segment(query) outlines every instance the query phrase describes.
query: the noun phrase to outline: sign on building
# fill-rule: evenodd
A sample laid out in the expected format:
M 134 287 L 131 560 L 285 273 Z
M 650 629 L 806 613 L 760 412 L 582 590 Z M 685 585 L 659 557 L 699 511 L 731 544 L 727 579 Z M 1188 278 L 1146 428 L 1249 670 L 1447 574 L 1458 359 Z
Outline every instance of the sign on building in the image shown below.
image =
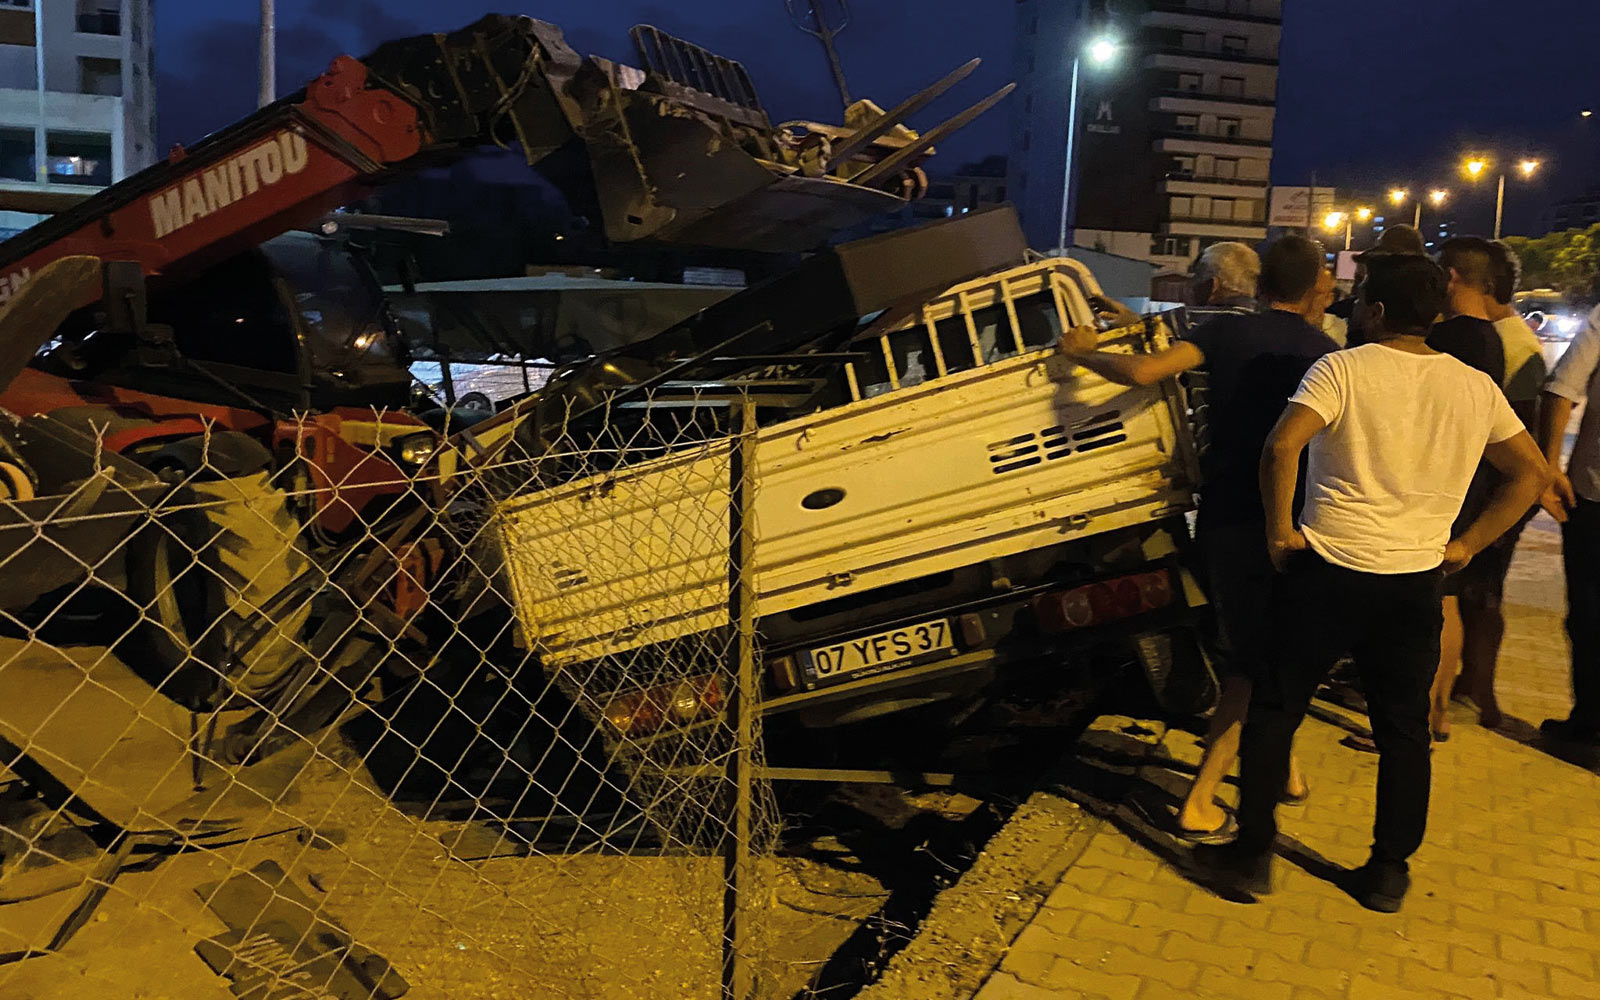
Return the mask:
M 1268 226 L 1307 229 L 1335 206 L 1335 189 L 1327 187 L 1291 186 L 1274 186 L 1271 191 L 1268 220 Z

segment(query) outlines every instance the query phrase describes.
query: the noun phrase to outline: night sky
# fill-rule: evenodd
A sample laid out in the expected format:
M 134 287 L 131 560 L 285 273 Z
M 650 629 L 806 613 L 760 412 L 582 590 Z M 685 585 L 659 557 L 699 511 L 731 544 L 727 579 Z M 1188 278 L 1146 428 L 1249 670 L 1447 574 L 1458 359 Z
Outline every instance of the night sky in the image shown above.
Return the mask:
M 1581 190 L 1597 175 L 1600 117 L 1579 119 L 1579 108 L 1600 102 L 1593 45 L 1600 36 L 1600 2 L 1571 0 L 1287 0 L 1273 175 L 1275 183 L 1318 183 L 1379 189 L 1395 182 L 1465 188 L 1453 169 L 1461 153 L 1474 148 L 1538 154 L 1554 167 L 1532 186 L 1510 182 L 1507 231 L 1525 231 L 1546 201 Z M 633 62 L 627 28 L 647 22 L 746 63 L 773 118 L 838 119 L 839 105 L 819 42 L 792 27 L 782 0 L 677 0 L 669 5 L 612 0 L 560 1 L 537 5 L 418 0 L 278 0 L 280 91 L 297 89 L 339 52 L 363 53 L 384 39 L 461 27 L 488 11 L 529 14 L 559 25 L 577 51 Z M 912 123 L 924 127 L 1011 79 L 1014 4 L 1009 0 L 850 0 L 853 20 L 837 41 L 853 96 L 870 96 L 886 107 L 975 55 L 985 60 L 977 74 Z M 162 0 L 156 3 L 161 141 L 189 142 L 254 108 L 257 5 L 249 0 Z M 935 173 L 1006 148 L 1010 110 L 1002 106 L 941 147 Z M 1487 229 L 1492 211 L 1492 182 L 1457 206 L 1466 229 Z

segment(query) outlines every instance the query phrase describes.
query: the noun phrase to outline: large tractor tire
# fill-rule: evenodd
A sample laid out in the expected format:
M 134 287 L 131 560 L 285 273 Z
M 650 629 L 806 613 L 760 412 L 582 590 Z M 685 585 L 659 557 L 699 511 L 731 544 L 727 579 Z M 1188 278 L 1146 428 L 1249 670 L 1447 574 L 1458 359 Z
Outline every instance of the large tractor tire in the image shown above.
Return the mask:
M 201 711 L 237 697 L 256 705 L 283 685 L 305 658 L 304 639 L 317 580 L 312 562 L 301 549 L 298 523 L 283 492 L 273 488 L 265 471 L 245 476 L 187 483 L 169 510 L 158 515 L 128 550 L 128 594 L 140 610 L 140 621 L 130 634 L 126 654 L 132 667 L 171 698 Z

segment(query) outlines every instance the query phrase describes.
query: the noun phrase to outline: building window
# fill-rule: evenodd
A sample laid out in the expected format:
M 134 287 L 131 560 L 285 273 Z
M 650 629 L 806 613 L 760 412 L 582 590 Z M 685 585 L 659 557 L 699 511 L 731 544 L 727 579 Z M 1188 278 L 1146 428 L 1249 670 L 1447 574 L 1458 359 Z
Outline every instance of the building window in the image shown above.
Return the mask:
M 118 97 L 123 95 L 122 67 L 119 60 L 93 57 L 79 57 L 80 79 L 80 93 L 94 95 Z
M 1199 117 L 1196 115 L 1177 115 L 1174 120 L 1173 131 L 1185 133 L 1197 133 L 1199 130 Z
M 1195 171 L 1195 158 L 1191 156 L 1176 156 L 1172 158 L 1171 176 L 1181 178 L 1193 178 Z
M 1199 74 L 1187 73 L 1180 73 L 1177 79 L 1177 90 L 1186 93 L 1197 93 L 1201 91 L 1203 77 Z
M 1224 96 L 1244 96 L 1244 79 L 1239 77 L 1229 77 L 1225 76 L 1220 79 L 1219 93 Z
M 33 166 L 35 137 L 32 129 L 4 128 L 0 130 L 0 178 L 15 180 L 31 181 L 35 179 Z
M 1152 237 L 1151 256 L 1188 257 L 1190 253 L 1190 237 L 1165 236 Z
M 1222 118 L 1218 117 L 1217 135 L 1227 138 L 1236 138 L 1241 135 L 1242 127 L 1241 120 L 1237 118 Z
M 1234 199 L 1212 199 L 1210 218 L 1217 220 L 1231 220 L 1235 218 L 1234 211 Z
M 1205 48 L 1205 34 L 1197 32 L 1184 32 L 1181 36 L 1181 48 L 1191 51 L 1203 51 Z
M 1214 162 L 1213 170 L 1215 178 L 1223 180 L 1231 180 L 1237 177 L 1238 160 L 1234 159 L 1216 158 Z
M 92 0 L 88 3 L 78 0 L 78 32 L 87 35 L 122 35 L 122 11 L 112 8 L 108 11 L 100 5 L 107 0 Z
M 1190 217 L 1192 210 L 1192 200 L 1186 196 L 1180 197 L 1171 197 L 1169 205 L 1170 215 L 1174 218 L 1185 218 Z
M 120 4 L 113 0 L 78 0 L 76 29 L 79 33 L 105 35 L 121 35 L 121 19 Z
M 109 186 L 112 182 L 111 174 L 112 160 L 110 135 L 94 133 L 52 132 L 47 137 L 48 180 L 53 183 L 100 186 Z
M 1226 55 L 1239 56 L 1247 56 L 1248 40 L 1241 36 L 1222 36 L 1221 52 Z
M 0 7 L 20 9 L 28 10 L 32 8 L 32 0 L 0 0 Z

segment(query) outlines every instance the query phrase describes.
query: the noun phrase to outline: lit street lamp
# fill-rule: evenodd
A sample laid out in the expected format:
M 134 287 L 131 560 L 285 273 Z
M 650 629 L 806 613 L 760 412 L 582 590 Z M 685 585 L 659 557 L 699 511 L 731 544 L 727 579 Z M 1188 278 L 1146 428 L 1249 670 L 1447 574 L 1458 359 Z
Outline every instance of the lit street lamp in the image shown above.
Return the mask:
M 1412 198 L 1410 188 L 1395 187 L 1388 192 L 1388 201 L 1397 208 Z M 1425 199 L 1436 207 L 1442 205 L 1448 196 L 1448 191 L 1436 188 L 1429 191 Z M 1414 200 L 1413 227 L 1420 232 L 1422 205 L 1424 198 L 1419 196 Z
M 1493 239 L 1499 239 L 1501 234 L 1506 180 L 1506 170 L 1500 169 L 1498 178 Z M 1484 157 L 1474 157 L 1464 162 L 1463 168 L 1474 181 L 1492 165 Z M 1522 158 L 1516 166 L 1523 179 L 1530 179 L 1542 164 L 1538 159 Z
M 1353 232 L 1353 220 L 1358 219 L 1365 222 L 1373 217 L 1373 210 L 1368 207 L 1359 207 L 1354 212 L 1334 211 L 1327 213 L 1322 221 L 1323 227 L 1330 231 L 1336 231 L 1342 226 L 1344 230 L 1344 248 L 1347 252 L 1352 248 Z
M 1067 230 L 1072 181 L 1075 163 L 1075 152 L 1077 125 L 1078 89 L 1081 55 L 1076 53 L 1073 58 L 1069 96 L 1069 118 L 1066 141 L 1066 150 L 1058 243 L 1058 248 L 1065 252 L 1067 245 Z M 1084 51 L 1093 67 L 1104 67 L 1116 58 L 1119 46 L 1115 39 L 1105 34 L 1091 40 Z
M 1434 188 L 1428 192 L 1427 200 L 1433 207 L 1438 208 L 1442 206 L 1449 197 L 1448 189 Z M 1422 201 L 1420 197 L 1416 202 L 1413 227 L 1421 233 L 1421 217 Z

